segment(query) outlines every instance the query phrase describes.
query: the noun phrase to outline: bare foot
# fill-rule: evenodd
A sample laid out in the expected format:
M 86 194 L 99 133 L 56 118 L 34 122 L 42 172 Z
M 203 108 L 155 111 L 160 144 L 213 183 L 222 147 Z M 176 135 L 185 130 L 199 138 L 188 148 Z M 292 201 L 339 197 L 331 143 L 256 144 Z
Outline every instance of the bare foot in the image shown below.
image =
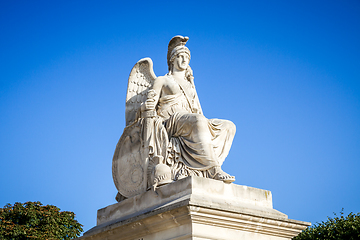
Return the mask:
M 235 177 L 228 174 L 223 171 L 220 167 L 216 167 L 215 170 L 215 174 L 213 178 L 216 180 L 220 180 L 224 182 L 225 183 L 231 183 L 235 181 Z

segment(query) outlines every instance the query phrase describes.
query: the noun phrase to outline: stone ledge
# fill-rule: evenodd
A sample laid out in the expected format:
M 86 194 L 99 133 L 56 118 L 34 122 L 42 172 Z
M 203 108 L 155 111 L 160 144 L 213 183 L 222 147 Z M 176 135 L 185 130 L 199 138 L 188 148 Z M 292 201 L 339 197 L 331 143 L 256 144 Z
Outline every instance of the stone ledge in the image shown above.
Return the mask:
M 144 193 L 98 210 L 97 226 L 113 220 L 121 218 L 131 217 L 151 211 L 161 206 L 168 204 L 172 204 L 187 199 L 193 202 L 204 206 L 217 208 L 225 210 L 246 211 L 250 213 L 258 213 L 276 217 L 287 217 L 286 215 L 277 211 L 272 208 L 272 196 L 270 191 L 244 186 L 232 184 L 226 184 L 221 181 L 206 178 L 196 177 L 189 177 L 160 187 L 155 191 L 150 190 Z
M 289 239 L 299 234 L 302 230 L 306 228 L 309 224 L 304 222 L 293 220 L 277 218 L 270 218 L 262 216 L 257 216 L 239 212 L 229 212 L 206 208 L 193 206 L 190 206 L 190 214 L 192 217 L 193 223 L 199 223 L 205 225 L 222 228 L 255 233 L 264 235 L 273 236 Z
M 142 239 L 146 240 L 171 239 L 237 239 L 240 235 L 245 239 L 290 239 L 307 227 L 309 223 L 289 219 L 286 215 L 272 208 L 272 197 L 270 191 L 232 184 L 224 184 L 223 182 L 205 178 L 195 177 L 190 177 L 159 187 L 155 192 L 151 190 L 134 197 L 98 210 L 98 225 L 88 231 L 79 239 Z

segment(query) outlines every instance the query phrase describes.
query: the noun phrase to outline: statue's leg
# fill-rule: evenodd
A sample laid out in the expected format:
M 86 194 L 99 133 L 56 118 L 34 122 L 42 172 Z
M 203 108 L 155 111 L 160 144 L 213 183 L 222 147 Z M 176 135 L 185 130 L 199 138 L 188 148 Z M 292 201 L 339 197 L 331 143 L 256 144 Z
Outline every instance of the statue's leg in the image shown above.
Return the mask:
M 213 136 L 209 130 L 208 120 L 204 116 L 199 114 L 185 113 L 176 113 L 169 118 L 168 122 L 167 120 L 166 126 L 169 136 L 178 138 L 181 145 L 181 154 L 185 164 L 191 168 L 202 170 L 206 170 L 218 165 L 219 163 L 216 155 L 214 151 L 212 140 Z
M 209 128 L 212 134 L 212 141 L 214 148 L 214 152 L 217 157 L 219 165 L 209 170 L 209 175 L 214 179 L 223 181 L 226 183 L 230 183 L 235 181 L 235 177 L 228 174 L 224 172 L 221 168 L 221 166 L 228 154 L 231 147 L 232 143 L 236 130 L 236 126 L 231 121 L 218 119 L 209 119 Z
M 216 156 L 217 156 L 220 167 L 222 165 L 230 150 L 236 130 L 236 128 L 235 124 L 228 120 L 216 119 L 209 119 L 209 128 L 211 132 L 212 136 L 212 143 L 214 147 L 214 151 Z
M 219 157 L 216 153 L 216 148 L 221 148 L 220 153 L 225 158 L 230 148 L 233 137 L 235 133 L 235 125 L 228 121 L 218 120 L 212 120 L 210 121 L 202 115 L 189 113 L 174 113 L 166 123 L 166 128 L 169 136 L 178 138 L 178 141 L 180 145 L 181 155 L 182 161 L 188 168 L 207 172 L 209 177 L 214 179 L 223 181 L 228 183 L 233 182 L 235 178 L 221 170 L 222 158 L 219 162 Z M 221 146 L 225 141 L 227 144 L 225 148 Z M 229 133 L 222 134 L 220 133 L 226 131 Z M 219 145 L 215 147 L 214 143 Z M 224 142 L 220 143 L 223 138 Z M 229 129 L 223 128 L 227 126 Z

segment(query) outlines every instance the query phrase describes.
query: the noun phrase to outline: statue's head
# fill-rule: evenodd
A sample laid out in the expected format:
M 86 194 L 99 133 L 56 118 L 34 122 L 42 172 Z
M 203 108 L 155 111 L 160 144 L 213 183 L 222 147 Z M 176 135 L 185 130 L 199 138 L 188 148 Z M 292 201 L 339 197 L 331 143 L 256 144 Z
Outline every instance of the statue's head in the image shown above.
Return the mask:
M 188 37 L 178 36 L 174 36 L 170 41 L 168 47 L 167 60 L 169 71 L 171 71 L 173 63 L 176 57 L 180 54 L 186 54 L 190 60 L 191 54 L 190 56 L 190 51 L 185 45 L 189 38 Z
M 173 37 L 170 41 L 168 46 L 167 61 L 168 65 L 169 73 L 171 73 L 173 69 L 175 59 L 180 57 L 187 58 L 186 71 L 185 75 L 186 79 L 187 79 L 192 82 L 193 80 L 193 73 L 191 68 L 188 64 L 190 60 L 191 56 L 190 51 L 185 45 L 189 38 L 188 37 L 178 36 L 180 35 Z

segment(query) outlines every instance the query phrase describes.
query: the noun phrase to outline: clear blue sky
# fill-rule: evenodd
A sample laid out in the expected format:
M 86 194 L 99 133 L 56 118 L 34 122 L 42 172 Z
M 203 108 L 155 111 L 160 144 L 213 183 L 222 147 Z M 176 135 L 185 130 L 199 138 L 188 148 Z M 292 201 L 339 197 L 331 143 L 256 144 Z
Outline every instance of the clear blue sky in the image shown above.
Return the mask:
M 360 211 L 360 1 L 193 1 L 14 1 L 0 2 L 0 157 L 1 163 L 0 208 L 8 203 L 34 201 L 55 205 L 64 210 L 74 211 L 86 231 L 95 225 L 97 209 L 115 203 L 116 188 L 113 183 L 111 170 L 112 156 L 125 124 L 125 99 L 128 76 L 133 65 L 142 57 L 152 57 L 155 71 L 158 76 L 167 73 L 166 57 L 167 45 L 171 37 L 179 34 L 189 36 L 188 46 L 192 53 L 191 66 L 194 70 L 195 82 L 205 115 L 209 118 L 231 119 L 237 126 L 237 132 L 229 155 L 224 164 L 224 170 L 236 176 L 235 183 L 272 191 L 274 208 L 287 214 L 292 219 L 314 222 L 322 221 L 344 208 L 346 213 Z

